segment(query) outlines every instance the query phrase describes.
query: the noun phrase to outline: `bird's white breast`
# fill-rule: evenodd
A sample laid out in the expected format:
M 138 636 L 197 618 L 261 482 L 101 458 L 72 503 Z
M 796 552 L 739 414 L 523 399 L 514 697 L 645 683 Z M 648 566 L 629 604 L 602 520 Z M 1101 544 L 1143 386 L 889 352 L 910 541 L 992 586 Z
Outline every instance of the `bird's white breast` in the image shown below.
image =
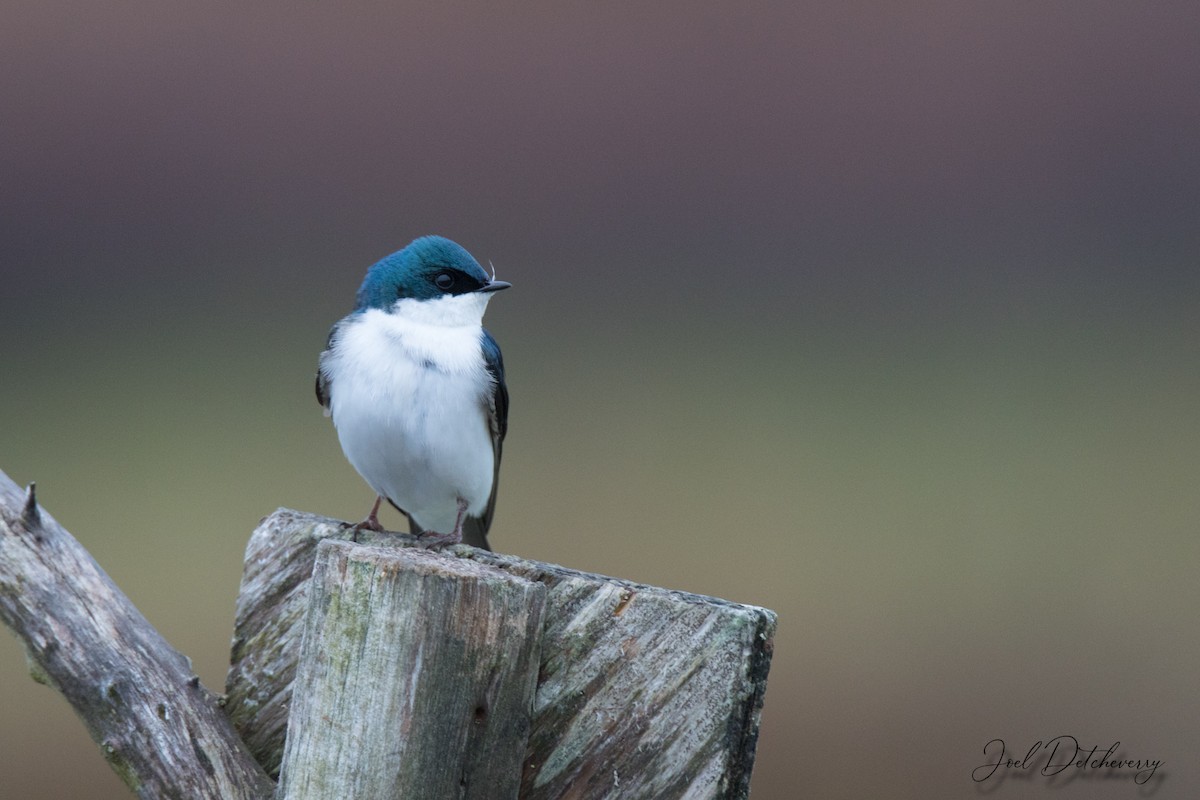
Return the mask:
M 345 322 L 322 365 L 331 380 L 330 410 L 346 457 L 374 490 L 411 514 L 424 528 L 445 533 L 453 529 L 459 497 L 467 501 L 469 514 L 479 516 L 486 507 L 493 481 L 493 450 L 486 403 L 492 380 L 485 366 L 480 345 L 482 306 L 469 324 L 443 325 L 428 319 L 428 301 L 419 304 L 417 314 L 371 309 Z

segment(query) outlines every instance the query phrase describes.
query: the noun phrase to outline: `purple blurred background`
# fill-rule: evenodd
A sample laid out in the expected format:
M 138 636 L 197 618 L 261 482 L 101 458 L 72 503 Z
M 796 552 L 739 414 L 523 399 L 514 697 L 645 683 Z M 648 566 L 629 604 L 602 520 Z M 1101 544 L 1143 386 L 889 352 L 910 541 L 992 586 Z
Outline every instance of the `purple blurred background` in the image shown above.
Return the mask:
M 358 519 L 370 501 L 311 397 L 311 375 L 328 326 L 348 310 L 365 266 L 426 232 L 453 237 L 517 287 L 492 304 L 487 323 L 505 348 L 514 403 L 494 546 L 520 555 L 774 608 L 782 615 L 754 783 L 756 797 L 965 796 L 989 738 L 1025 745 L 1063 733 L 1164 760 L 1163 796 L 1200 784 L 1187 744 L 1196 736 L 1196 590 L 1200 284 L 1200 14 L 1191 3 L 910 3 L 621 5 L 6 3 L 0 31 L 0 329 L 5 349 L 0 466 L 18 481 L 38 480 L 44 505 L 75 533 L 216 690 L 221 685 L 243 544 L 257 518 L 282 505 Z M 127 796 L 61 700 L 27 679 L 16 642 L 0 650 L 0 795 L 27 798 Z M 1041 777 L 998 788 L 996 796 L 1131 797 L 1129 779 L 1052 784 Z

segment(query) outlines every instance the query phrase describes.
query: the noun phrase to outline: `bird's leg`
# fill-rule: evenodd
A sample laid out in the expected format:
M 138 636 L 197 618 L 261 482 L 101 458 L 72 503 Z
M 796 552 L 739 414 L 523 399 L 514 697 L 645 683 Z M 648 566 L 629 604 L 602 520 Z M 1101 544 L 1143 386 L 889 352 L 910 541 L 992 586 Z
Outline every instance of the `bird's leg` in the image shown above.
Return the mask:
M 377 497 L 368 516 L 363 520 L 355 524 L 348 526 L 352 528 L 352 541 L 358 542 L 358 533 L 364 529 L 382 533 L 385 529 L 378 519 L 377 514 L 383 499 L 382 495 Z
M 460 497 L 457 501 L 457 516 L 453 531 L 449 533 L 440 533 L 432 531 L 425 531 L 418 535 L 420 546 L 427 548 L 438 548 L 453 544 L 462 543 L 463 523 L 467 506 L 467 501 Z
M 374 531 L 379 532 L 385 530 L 377 517 L 378 511 L 381 505 L 383 497 L 378 495 L 367 518 L 363 521 L 362 526 Z

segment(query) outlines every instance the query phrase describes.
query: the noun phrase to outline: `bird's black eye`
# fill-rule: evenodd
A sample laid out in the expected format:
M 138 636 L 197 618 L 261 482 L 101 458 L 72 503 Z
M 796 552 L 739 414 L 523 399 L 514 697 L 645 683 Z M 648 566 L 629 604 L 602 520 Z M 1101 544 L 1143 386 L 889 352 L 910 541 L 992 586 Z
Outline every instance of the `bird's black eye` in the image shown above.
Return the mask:
M 434 278 L 434 282 L 437 287 L 445 292 L 449 290 L 455 285 L 455 278 L 450 272 L 440 272 Z

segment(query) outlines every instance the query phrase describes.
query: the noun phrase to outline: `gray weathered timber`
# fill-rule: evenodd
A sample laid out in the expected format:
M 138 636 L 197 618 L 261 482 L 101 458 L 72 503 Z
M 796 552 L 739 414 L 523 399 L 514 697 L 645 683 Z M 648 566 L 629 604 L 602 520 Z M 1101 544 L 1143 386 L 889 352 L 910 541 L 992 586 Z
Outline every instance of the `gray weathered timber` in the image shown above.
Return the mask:
M 308 600 L 307 590 L 314 567 L 317 543 L 325 538 L 350 536 L 336 521 L 280 510 L 261 521 L 247 545 L 242 582 L 237 604 L 230 670 L 227 676 L 225 710 L 247 745 L 270 776 L 278 777 L 287 724 L 292 682 L 295 676 Z
M 120 778 L 142 798 L 211 798 L 215 800 L 269 798 L 274 786 L 238 737 L 213 695 L 200 684 L 187 658 L 169 646 L 85 550 L 67 531 L 36 503 L 32 487 L 25 493 L 0 471 L 0 617 L 23 642 L 31 660 L 33 679 L 49 684 L 67 698 Z
M 522 780 L 521 798 L 742 798 L 748 793 L 776 620 L 770 610 L 620 580 L 457 546 L 443 552 L 497 568 L 545 585 L 547 592 L 534 716 Z M 250 539 L 236 622 L 232 664 L 227 681 L 229 713 L 268 771 L 280 761 L 309 584 L 318 541 L 349 536 L 338 521 L 281 508 L 261 523 Z M 405 534 L 361 532 L 361 542 L 384 547 L 411 547 L 414 540 Z
M 517 798 L 529 733 L 546 590 L 543 585 L 481 564 L 420 550 L 368 546 L 327 539 L 319 544 L 312 578 L 278 793 L 281 800 L 428 798 L 494 799 Z

